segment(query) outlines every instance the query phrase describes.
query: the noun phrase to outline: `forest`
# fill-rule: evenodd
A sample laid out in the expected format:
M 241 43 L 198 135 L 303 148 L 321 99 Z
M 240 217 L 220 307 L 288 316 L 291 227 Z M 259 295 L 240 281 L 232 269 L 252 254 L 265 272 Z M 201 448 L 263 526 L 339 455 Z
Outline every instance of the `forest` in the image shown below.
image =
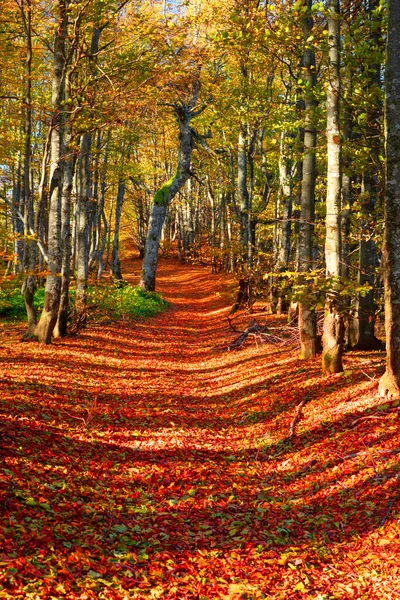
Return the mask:
M 30 598 L 238 600 L 242 598 L 391 599 L 399 597 L 400 427 L 400 3 L 391 0 L 3 0 L 0 16 L 0 373 L 0 598 Z

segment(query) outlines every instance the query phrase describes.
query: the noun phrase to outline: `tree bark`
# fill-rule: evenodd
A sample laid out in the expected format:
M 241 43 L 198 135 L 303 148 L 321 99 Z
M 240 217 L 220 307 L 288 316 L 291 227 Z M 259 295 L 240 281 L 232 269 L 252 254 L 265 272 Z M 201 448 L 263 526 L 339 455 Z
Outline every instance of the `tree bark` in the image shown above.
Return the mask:
M 248 252 L 249 237 L 248 224 L 249 212 L 250 208 L 249 203 L 250 200 L 249 193 L 247 186 L 247 154 L 248 150 L 247 129 L 246 125 L 241 124 L 239 130 L 237 162 L 237 193 L 239 209 L 240 223 L 240 241 L 243 251 L 244 260 L 246 260 Z
M 306 82 L 304 128 L 304 154 L 302 168 L 301 205 L 298 252 L 299 258 L 299 271 L 306 272 L 310 270 L 312 266 L 313 225 L 314 221 L 316 169 L 316 128 L 315 121 L 316 103 L 314 89 L 316 84 L 315 51 L 306 44 L 312 33 L 313 21 L 311 14 L 312 0 L 304 0 L 304 8 L 306 12 L 303 18 L 303 34 L 306 47 L 304 53 L 302 67 L 303 78 Z M 314 357 L 317 351 L 316 322 L 314 306 L 310 300 L 303 298 L 298 304 L 299 313 L 298 320 L 301 350 L 300 354 L 301 358 L 306 359 Z M 307 297 L 307 289 L 303 290 Z
M 65 150 L 63 176 L 61 195 L 61 249 L 62 253 L 61 266 L 61 288 L 60 303 L 57 322 L 53 333 L 54 337 L 64 337 L 67 332 L 67 324 L 70 314 L 70 296 L 69 291 L 71 271 L 71 200 L 75 163 L 75 157 L 70 145 L 72 134 L 72 128 L 68 116 L 65 126 Z
M 13 172 L 12 215 L 12 226 L 14 238 L 14 249 L 13 272 L 15 274 L 21 271 L 23 263 L 23 246 L 22 239 L 24 231 L 24 223 L 20 215 L 23 214 L 23 204 L 21 201 L 22 196 L 21 181 L 22 174 L 21 171 L 21 157 L 19 152 L 16 159 L 15 169 Z
M 115 224 L 113 242 L 111 261 L 110 269 L 114 282 L 119 283 L 123 283 L 123 279 L 119 254 L 119 241 L 120 227 L 125 191 L 125 181 L 120 177 L 118 184 L 115 219 Z
M 197 102 L 200 90 L 200 81 L 196 78 L 193 84 L 191 97 L 188 103 L 183 103 L 174 106 L 174 111 L 177 117 L 180 133 L 178 163 L 175 175 L 156 192 L 153 201 L 153 207 L 149 225 L 139 286 L 146 291 L 154 291 L 156 286 L 156 274 L 161 235 L 162 229 L 169 204 L 177 193 L 184 185 L 190 176 L 191 157 L 196 135 L 190 124 L 192 120 L 199 112 L 194 110 Z
M 35 335 L 41 343 L 50 343 L 55 325 L 57 321 L 60 300 L 61 282 L 61 250 L 60 235 L 61 225 L 60 202 L 62 182 L 63 130 L 64 121 L 63 117 L 65 109 L 63 105 L 65 88 L 65 42 L 67 31 L 67 0 L 58 0 L 58 21 L 55 33 L 52 86 L 51 155 L 50 161 L 49 192 L 50 200 L 48 224 L 48 274 L 46 280 L 44 307 L 38 324 L 35 329 Z
M 76 285 L 76 296 L 74 312 L 74 319 L 81 325 L 86 321 L 87 288 L 88 284 L 89 246 L 89 200 L 91 188 L 90 154 L 92 137 L 90 133 L 84 133 L 81 138 L 80 151 L 77 163 L 77 185 L 76 226 L 76 270 L 77 274 Z
M 375 239 L 377 216 L 376 208 L 380 191 L 379 186 L 380 156 L 382 152 L 382 132 L 381 128 L 382 106 L 374 97 L 374 101 L 367 107 L 367 122 L 366 139 L 369 150 L 369 157 L 367 167 L 363 175 L 361 194 L 361 215 L 359 265 L 359 274 L 358 281 L 359 285 L 369 284 L 370 290 L 366 293 L 357 293 L 351 331 L 351 341 L 354 348 L 362 350 L 382 349 L 383 344 L 375 335 L 375 326 L 377 306 L 375 300 L 375 273 L 379 263 L 378 251 Z M 380 0 L 370 0 L 366 9 L 366 16 L 371 24 L 371 31 L 370 40 L 372 52 L 376 54 L 382 47 L 382 13 L 376 10 Z M 371 97 L 371 91 L 381 88 L 381 64 L 366 65 L 364 76 L 366 80 L 366 91 Z
M 323 348 L 322 365 L 323 373 L 337 373 L 343 370 L 342 359 L 344 340 L 344 323 L 341 308 L 341 299 L 338 288 L 341 272 L 341 232 L 340 221 L 341 199 L 341 153 L 342 143 L 341 139 L 339 101 L 340 93 L 340 11 L 339 0 L 330 0 L 328 10 L 329 76 L 327 91 L 327 186 L 326 209 L 326 237 L 325 244 L 326 276 L 330 281 L 330 288 L 327 292 L 323 330 Z
M 400 397 L 400 236 L 400 64 L 399 60 L 400 52 L 400 5 L 397 0 L 388 0 L 388 20 L 385 103 L 386 107 L 385 123 L 386 145 L 386 170 L 385 215 L 384 266 L 385 300 L 386 358 L 386 370 L 379 383 L 379 392 L 381 396 Z
M 282 201 L 282 214 L 280 228 L 280 241 L 277 262 L 279 270 L 286 270 L 288 266 L 290 255 L 291 227 L 292 205 L 293 197 L 292 199 L 293 186 L 292 182 L 293 176 L 292 172 L 293 168 L 292 162 L 290 156 L 290 148 L 287 139 L 288 134 L 282 132 L 281 141 L 281 145 L 279 169 L 280 181 L 280 186 Z
M 34 215 L 33 190 L 31 185 L 32 127 L 32 109 L 31 100 L 32 78 L 32 40 L 31 17 L 32 6 L 30 0 L 26 0 L 20 6 L 26 41 L 25 76 L 25 96 L 24 101 L 25 125 L 24 130 L 25 138 L 23 184 L 24 216 L 24 265 L 25 277 L 22 288 L 28 320 L 27 327 L 22 339 L 29 339 L 33 337 L 37 321 L 37 312 L 34 303 L 34 296 L 36 288 L 36 274 L 37 252 L 36 242 L 33 238 L 34 228 Z

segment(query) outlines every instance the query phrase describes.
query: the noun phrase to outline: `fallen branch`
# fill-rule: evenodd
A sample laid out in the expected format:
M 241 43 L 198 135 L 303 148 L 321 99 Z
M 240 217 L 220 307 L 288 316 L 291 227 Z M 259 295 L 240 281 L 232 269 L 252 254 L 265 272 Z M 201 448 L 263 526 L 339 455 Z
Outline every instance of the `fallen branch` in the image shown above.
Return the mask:
M 352 422 L 351 426 L 354 426 L 360 422 L 370 419 L 372 419 L 379 420 L 384 418 L 389 414 L 394 412 L 398 412 L 400 411 L 400 407 L 393 407 L 388 409 L 384 412 L 379 413 L 381 414 L 368 415 L 363 417 L 361 417 Z
M 234 326 L 232 322 L 232 319 L 228 314 L 227 318 L 230 328 L 236 333 L 240 333 L 240 330 L 239 330 Z
M 227 348 L 229 350 L 236 349 L 242 346 L 249 336 L 253 337 L 255 343 L 258 344 L 258 342 L 285 345 L 295 343 L 298 339 L 298 330 L 291 327 L 276 327 L 267 329 L 267 325 L 261 325 L 254 319 L 251 320 L 247 328 L 242 331 L 236 328 L 236 327 L 232 322 L 232 320 L 229 316 L 227 317 L 230 328 L 236 333 L 241 333 Z M 277 331 L 282 335 L 277 335 L 270 331 Z M 285 338 L 282 334 L 289 333 L 289 337 Z
M 289 433 L 288 438 L 287 436 L 286 441 L 291 441 L 293 438 L 295 434 L 296 427 L 298 423 L 302 416 L 302 410 L 304 406 L 308 401 L 308 399 L 303 399 L 297 406 L 295 412 L 295 414 L 290 424 Z
M 229 351 L 233 348 L 239 348 L 245 341 L 250 334 L 259 334 L 263 332 L 263 327 L 258 324 L 256 320 L 253 319 L 249 324 L 249 326 L 240 334 L 238 338 L 231 343 L 228 347 Z
M 361 369 L 359 369 L 363 375 L 365 375 L 369 380 L 374 381 L 376 379 L 376 375 L 375 375 L 372 377 L 370 376 Z
M 82 422 L 83 426 L 87 428 L 94 417 L 94 409 L 96 408 L 98 399 L 99 398 L 95 397 L 91 404 L 89 408 L 85 408 L 86 416 L 82 417 L 83 416 L 74 415 L 64 410 L 60 411 L 64 414 L 70 417 L 71 418 Z
M 367 451 L 361 451 L 352 453 L 347 455 L 341 456 L 341 460 L 345 460 L 366 455 L 366 454 L 370 454 L 370 450 L 365 450 Z M 375 448 L 374 452 L 379 455 L 395 455 L 400 453 L 400 448 L 394 448 L 396 449 L 380 450 L 376 450 Z

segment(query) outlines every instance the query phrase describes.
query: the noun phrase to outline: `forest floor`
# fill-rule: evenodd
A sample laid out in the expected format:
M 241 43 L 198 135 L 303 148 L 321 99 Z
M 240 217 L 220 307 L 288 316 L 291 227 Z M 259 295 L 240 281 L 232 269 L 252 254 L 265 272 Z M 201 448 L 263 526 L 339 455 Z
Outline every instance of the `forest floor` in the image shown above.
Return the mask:
M 231 599 L 400 599 L 400 433 L 398 403 L 385 402 L 377 396 L 377 382 L 384 369 L 384 353 L 346 353 L 344 374 L 321 377 L 319 360 L 305 362 L 298 359 L 298 349 L 292 345 L 247 343 L 237 350 L 226 349 L 235 337 L 226 320 L 232 301 L 232 282 L 199 266 L 181 265 L 170 258 L 160 261 L 158 288 L 172 304 L 166 312 L 143 322 L 129 320 L 89 327 L 78 336 L 64 338 L 49 346 L 19 342 L 23 326 L 2 326 L 0 341 L 0 514 L 0 598 L 163 599 L 196 600 Z M 136 284 L 141 263 L 131 260 L 123 264 L 129 281 Z

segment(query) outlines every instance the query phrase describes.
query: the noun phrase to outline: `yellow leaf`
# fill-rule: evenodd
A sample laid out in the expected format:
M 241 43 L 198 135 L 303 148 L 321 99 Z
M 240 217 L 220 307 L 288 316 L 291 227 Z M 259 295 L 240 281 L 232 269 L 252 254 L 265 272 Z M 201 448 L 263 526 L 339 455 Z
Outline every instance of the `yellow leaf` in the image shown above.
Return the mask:
M 301 580 L 293 589 L 293 591 L 305 592 L 306 590 L 306 589 L 303 582 Z

